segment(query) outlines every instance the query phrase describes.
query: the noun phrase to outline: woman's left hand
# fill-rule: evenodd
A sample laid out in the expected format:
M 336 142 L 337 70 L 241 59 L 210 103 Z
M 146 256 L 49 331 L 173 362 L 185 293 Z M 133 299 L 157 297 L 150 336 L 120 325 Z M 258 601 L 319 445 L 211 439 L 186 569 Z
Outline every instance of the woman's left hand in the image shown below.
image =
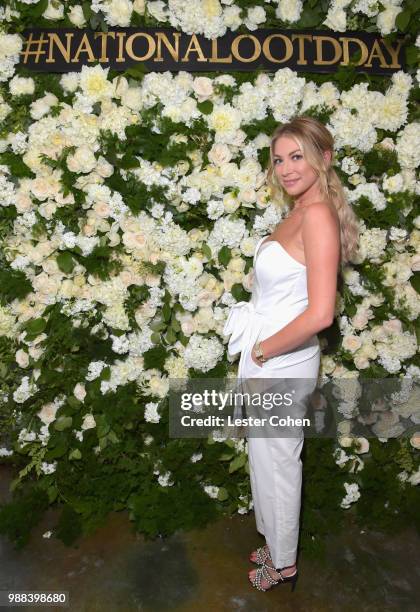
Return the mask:
M 254 363 L 259 367 L 262 368 L 262 364 L 258 361 L 255 355 L 255 344 L 252 348 L 251 354 L 251 358 Z

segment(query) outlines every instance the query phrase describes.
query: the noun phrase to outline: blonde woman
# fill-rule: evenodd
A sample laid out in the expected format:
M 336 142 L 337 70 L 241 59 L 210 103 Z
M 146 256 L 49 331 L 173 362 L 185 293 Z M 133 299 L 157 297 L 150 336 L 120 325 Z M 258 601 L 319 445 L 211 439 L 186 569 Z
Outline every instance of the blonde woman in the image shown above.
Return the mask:
M 272 137 L 270 154 L 271 160 L 267 176 L 269 184 L 289 202 L 289 214 L 268 237 L 264 237 L 258 242 L 254 257 L 254 285 L 250 302 L 239 302 L 232 307 L 225 326 L 226 335 L 232 334 L 229 343 L 229 354 L 241 351 L 238 379 L 303 379 L 313 381 L 311 391 L 315 388 L 319 370 L 320 350 L 317 334 L 332 323 L 335 311 L 337 278 L 341 263 L 348 261 L 356 248 L 358 229 L 357 219 L 347 202 L 339 179 L 333 168 L 334 145 L 332 136 L 323 124 L 310 117 L 300 116 L 277 128 Z M 300 457 L 304 439 L 303 431 L 299 437 L 248 437 L 250 475 L 257 530 L 265 537 L 266 545 L 251 554 L 250 560 L 260 566 L 249 573 L 249 580 L 257 589 L 265 591 L 280 583 L 291 582 L 294 589 L 298 574 L 296 563 L 301 498 L 302 464 Z

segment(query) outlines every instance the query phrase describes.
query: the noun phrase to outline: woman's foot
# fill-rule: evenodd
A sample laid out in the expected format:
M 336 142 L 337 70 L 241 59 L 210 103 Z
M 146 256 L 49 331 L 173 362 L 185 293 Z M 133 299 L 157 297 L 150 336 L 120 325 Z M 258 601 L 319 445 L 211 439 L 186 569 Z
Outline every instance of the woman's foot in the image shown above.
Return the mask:
M 278 581 L 283 577 L 284 578 L 294 575 L 297 571 L 296 564 L 283 569 L 279 572 L 276 571 L 272 563 L 271 558 L 266 558 L 265 565 L 269 574 L 273 580 Z M 264 578 L 261 578 L 261 586 L 263 590 L 268 590 L 274 585 Z M 256 576 L 258 569 L 252 569 L 248 574 L 249 579 L 252 584 L 256 583 L 255 582 Z
M 269 549 L 268 545 L 266 545 L 260 548 L 259 548 L 251 553 L 249 559 L 252 563 L 263 564 L 263 563 L 268 561 L 268 559 L 271 563 L 271 558 Z

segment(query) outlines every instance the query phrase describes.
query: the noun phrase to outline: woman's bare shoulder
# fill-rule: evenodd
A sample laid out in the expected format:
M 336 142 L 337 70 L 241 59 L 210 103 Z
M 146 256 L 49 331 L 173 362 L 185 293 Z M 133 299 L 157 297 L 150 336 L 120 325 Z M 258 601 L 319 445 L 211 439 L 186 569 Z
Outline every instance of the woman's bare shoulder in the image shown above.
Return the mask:
M 323 200 L 312 203 L 303 209 L 303 213 L 304 219 L 312 223 L 317 220 L 320 222 L 332 221 L 339 222 L 339 219 L 336 207 L 333 203 L 327 200 Z

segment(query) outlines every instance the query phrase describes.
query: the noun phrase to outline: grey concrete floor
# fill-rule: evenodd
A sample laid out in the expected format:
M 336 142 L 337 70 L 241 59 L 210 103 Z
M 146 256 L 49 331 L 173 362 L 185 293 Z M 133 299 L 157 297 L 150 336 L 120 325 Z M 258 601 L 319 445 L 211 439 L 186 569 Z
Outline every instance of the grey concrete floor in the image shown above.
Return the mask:
M 0 538 L 0 590 L 65 590 L 69 592 L 70 610 L 78 612 L 126 612 L 137 611 L 210 612 L 215 611 L 270 612 L 274 611 L 313 612 L 393 611 L 414 612 L 420 610 L 420 594 L 419 539 L 412 528 L 392 537 L 376 532 L 361 532 L 353 527 L 342 534 L 328 538 L 326 562 L 321 564 L 300 555 L 298 559 L 299 577 L 295 591 L 291 593 L 290 584 L 281 585 L 265 593 L 258 592 L 248 584 L 247 573 L 252 566 L 247 559 L 252 548 L 262 544 L 261 538 L 256 534 L 253 514 L 222 519 L 204 529 L 178 533 L 164 540 L 146 541 L 140 534 L 134 534 L 126 513 L 112 513 L 104 526 L 72 547 L 67 547 L 53 537 L 46 539 L 41 536 L 55 524 L 57 516 L 54 510 L 49 510 L 39 526 L 34 529 L 28 546 L 18 552 L 7 539 Z M 0 466 L 0 499 L 7 497 L 8 471 Z M 67 608 L 26 606 L 26 610 L 63 610 Z

